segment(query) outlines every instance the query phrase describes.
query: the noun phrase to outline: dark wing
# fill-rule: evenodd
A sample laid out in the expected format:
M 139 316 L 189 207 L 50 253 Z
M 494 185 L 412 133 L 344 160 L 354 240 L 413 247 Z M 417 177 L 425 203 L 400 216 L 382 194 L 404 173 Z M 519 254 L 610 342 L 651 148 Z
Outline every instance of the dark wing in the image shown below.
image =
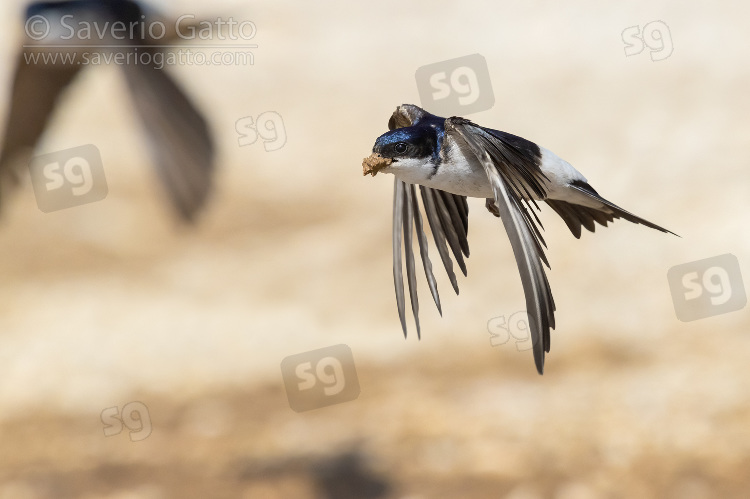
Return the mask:
M 26 163 L 22 160 L 31 155 L 36 144 L 41 136 L 62 92 L 77 74 L 81 66 L 75 65 L 47 65 L 42 63 L 36 64 L 27 64 L 26 59 L 33 52 L 27 49 L 19 55 L 13 82 L 10 106 L 6 121 L 0 156 L 0 172 L 4 175 L 13 174 L 12 163 Z M 41 50 L 34 50 L 39 54 Z
M 415 227 L 419 250 L 428 284 L 438 310 L 442 314 L 437 286 L 428 254 L 428 245 L 416 192 L 415 186 L 396 179 L 394 191 L 393 242 L 393 269 L 398 311 L 405 337 L 407 333 L 404 311 L 405 307 L 405 297 L 403 281 L 402 246 L 406 257 L 407 279 L 412 309 L 416 324 L 418 336 L 422 337 L 418 314 L 419 310 L 413 250 L 413 235 Z M 455 292 L 459 291 L 450 253 L 452 253 L 462 272 L 466 275 L 464 256 L 469 257 L 467 236 L 468 232 L 468 204 L 465 197 L 426 187 L 420 186 L 422 203 L 438 252 Z
M 122 67 L 138 113 L 145 128 L 157 166 L 157 173 L 173 204 L 181 216 L 188 221 L 193 219 L 198 210 L 203 206 L 212 187 L 214 147 L 207 123 L 201 114 L 165 70 L 148 65 L 135 64 Z
M 555 305 L 542 263 L 549 267 L 544 251 L 544 241 L 536 224 L 541 225 L 531 206 L 536 204 L 523 198 L 532 190 L 544 198 L 543 175 L 538 165 L 515 144 L 493 131 L 478 126 L 462 118 L 450 118 L 445 121 L 446 139 L 454 141 L 467 158 L 474 158 L 482 165 L 492 186 L 496 206 L 510 241 L 519 270 L 525 295 L 533 346 L 534 357 L 538 373 L 543 374 L 545 352 L 550 352 L 550 328 L 555 328 L 554 317 Z
M 403 244 L 406 258 L 407 279 L 412 310 L 416 324 L 418 336 L 421 336 L 418 314 L 419 310 L 413 250 L 413 234 L 415 229 L 422 264 L 433 299 L 440 313 L 442 313 L 437 286 L 428 254 L 428 244 L 416 192 L 415 186 L 395 179 L 394 192 L 393 236 L 393 273 L 399 316 L 405 337 L 407 333 L 405 317 L 405 297 L 403 281 L 403 270 L 401 249 Z M 458 294 L 459 290 L 450 253 L 452 253 L 462 272 L 466 275 L 464 256 L 469 257 L 468 236 L 468 204 L 465 197 L 426 187 L 420 186 L 422 205 L 439 254 L 454 290 Z M 406 104 L 398 107 L 389 121 L 389 129 L 411 126 L 424 119 L 438 118 L 415 106 Z

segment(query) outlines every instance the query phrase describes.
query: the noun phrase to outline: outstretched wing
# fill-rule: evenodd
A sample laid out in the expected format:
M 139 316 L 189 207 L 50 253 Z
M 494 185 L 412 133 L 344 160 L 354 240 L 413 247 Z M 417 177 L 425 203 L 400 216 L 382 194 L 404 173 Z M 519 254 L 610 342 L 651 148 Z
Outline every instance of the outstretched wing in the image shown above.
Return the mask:
M 422 264 L 431 293 L 439 312 L 442 313 L 437 285 L 428 253 L 428 243 L 415 186 L 395 179 L 394 190 L 393 235 L 393 272 L 398 311 L 401 324 L 405 337 L 407 333 L 405 314 L 405 297 L 403 276 L 402 245 L 404 249 L 410 300 L 418 335 L 422 336 L 418 316 L 419 308 L 416 280 L 416 268 L 413 250 L 413 240 L 415 231 Z M 454 290 L 458 294 L 459 290 L 453 267 L 452 254 L 462 272 L 466 275 L 464 256 L 469 257 L 469 250 L 467 238 L 468 228 L 468 205 L 466 197 L 452 194 L 440 190 L 419 186 L 422 208 L 425 213 L 440 257 Z M 398 107 L 389 121 L 389 129 L 411 126 L 423 120 L 440 119 L 415 106 L 406 104 Z
M 415 265 L 413 250 L 413 237 L 415 228 L 421 260 L 431 293 L 439 312 L 442 314 L 437 286 L 428 254 L 428 244 L 416 192 L 415 186 L 396 179 L 394 190 L 393 236 L 393 271 L 399 316 L 405 337 L 407 333 L 404 311 L 405 301 L 403 280 L 402 245 L 406 259 L 407 279 L 412 310 L 416 324 L 418 336 L 421 336 Z M 460 293 L 453 267 L 452 254 L 462 272 L 466 275 L 464 256 L 469 257 L 469 250 L 467 238 L 468 228 L 468 204 L 465 197 L 430 188 L 419 186 L 423 208 L 442 262 L 455 292 Z
M 534 358 L 538 372 L 543 373 L 545 352 L 550 352 L 550 328 L 555 328 L 554 317 L 555 305 L 542 263 L 549 267 L 544 251 L 545 244 L 539 229 L 541 225 L 532 207 L 537 205 L 531 198 L 531 191 L 541 198 L 546 196 L 543 182 L 544 176 L 533 156 L 521 143 L 504 137 L 501 133 L 480 127 L 465 119 L 456 117 L 445 120 L 446 137 L 459 148 L 467 160 L 479 162 L 487 175 L 494 193 L 494 201 L 510 241 L 519 270 L 526 299 L 527 310 L 532 337 Z

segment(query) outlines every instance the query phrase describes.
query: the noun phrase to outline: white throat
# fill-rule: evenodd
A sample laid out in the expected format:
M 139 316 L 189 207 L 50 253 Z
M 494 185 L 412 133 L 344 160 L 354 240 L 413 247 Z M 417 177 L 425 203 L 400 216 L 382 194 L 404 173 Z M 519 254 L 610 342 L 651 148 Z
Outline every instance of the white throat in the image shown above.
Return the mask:
M 418 158 L 400 159 L 382 171 L 389 173 L 393 173 L 398 179 L 408 183 L 417 184 L 464 196 L 482 198 L 493 197 L 492 189 L 482 166 L 475 161 L 469 162 L 460 152 L 457 148 L 451 148 L 447 158 L 444 158 L 437 169 L 431 158 Z

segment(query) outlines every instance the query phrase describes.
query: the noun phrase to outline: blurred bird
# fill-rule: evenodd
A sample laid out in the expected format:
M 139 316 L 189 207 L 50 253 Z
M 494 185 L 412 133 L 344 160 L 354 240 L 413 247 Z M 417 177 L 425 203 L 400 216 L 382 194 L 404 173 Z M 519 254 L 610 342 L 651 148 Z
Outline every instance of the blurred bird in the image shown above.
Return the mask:
M 363 161 L 364 174 L 391 173 L 395 176 L 393 232 L 394 279 L 399 317 L 405 337 L 406 329 L 401 247 L 403 239 L 411 304 L 419 336 L 418 302 L 412 241 L 414 228 L 427 281 L 438 310 L 442 314 L 437 287 L 427 251 L 427 243 L 414 185 L 419 185 L 423 207 L 441 259 L 456 293 L 458 288 L 448 247 L 465 276 L 467 272 L 463 256 L 469 257 L 467 197 L 486 198 L 486 206 L 491 213 L 501 218 L 510 241 L 519 270 L 525 295 L 535 362 L 539 374 L 543 373 L 545 353 L 550 350 L 550 329 L 555 327 L 554 317 L 555 305 L 542 263 L 549 267 L 543 248 L 546 244 L 539 229 L 543 227 L 533 208 L 539 209 L 536 201 L 544 201 L 563 219 L 575 237 L 580 238 L 582 226 L 594 233 L 596 222 L 605 227 L 617 217 L 664 232 L 671 232 L 626 211 L 600 196 L 581 173 L 550 151 L 520 137 L 504 132 L 482 127 L 460 117 L 443 118 L 433 115 L 414 105 L 405 104 L 398 107 L 388 122 L 389 131 L 376 140 L 372 155 Z
M 64 90 L 95 55 L 121 53 L 132 58 L 120 65 L 140 120 L 146 132 L 159 177 L 175 209 L 184 220 L 191 221 L 205 202 L 213 183 L 214 145 L 205 119 L 168 73 L 156 63 L 164 58 L 153 57 L 164 50 L 165 37 L 155 41 L 150 35 L 150 22 L 154 21 L 138 3 L 128 0 L 81 0 L 77 1 L 39 2 L 30 4 L 26 10 L 25 37 L 22 50 L 17 60 L 10 105 L 0 155 L 0 176 L 17 182 L 15 167 L 26 163 L 43 132 Z M 92 27 L 88 32 L 78 29 L 87 25 Z M 118 31 L 121 22 L 126 31 Z

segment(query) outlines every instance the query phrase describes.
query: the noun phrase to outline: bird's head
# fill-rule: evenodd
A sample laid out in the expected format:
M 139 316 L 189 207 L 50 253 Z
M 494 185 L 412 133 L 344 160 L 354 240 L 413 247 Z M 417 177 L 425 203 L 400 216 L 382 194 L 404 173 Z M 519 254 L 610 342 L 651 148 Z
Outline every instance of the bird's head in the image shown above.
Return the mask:
M 439 153 L 439 143 L 437 131 L 431 126 L 413 126 L 392 130 L 380 136 L 376 141 L 371 155 L 363 160 L 363 171 L 364 175 L 370 174 L 374 176 L 381 171 L 392 173 L 396 171 L 419 168 L 423 168 L 435 160 Z

